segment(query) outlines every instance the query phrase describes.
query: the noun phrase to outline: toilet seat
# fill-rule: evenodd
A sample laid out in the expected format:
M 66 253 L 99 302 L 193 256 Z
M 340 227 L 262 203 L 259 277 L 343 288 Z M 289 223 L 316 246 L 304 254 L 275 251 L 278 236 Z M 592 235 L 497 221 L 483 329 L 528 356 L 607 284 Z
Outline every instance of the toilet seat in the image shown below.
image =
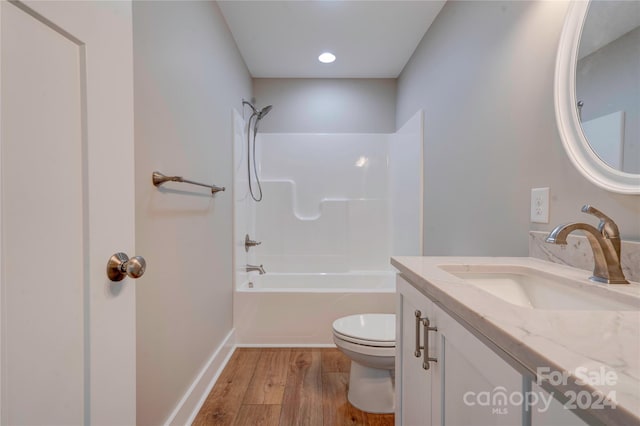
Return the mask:
M 395 314 L 358 314 L 337 319 L 333 323 L 333 331 L 335 337 L 354 344 L 375 347 L 388 348 L 395 347 Z
M 385 348 L 389 347 L 394 348 L 395 346 L 395 341 L 382 341 L 362 339 L 357 338 L 345 335 L 338 332 L 334 329 L 333 331 L 334 337 L 344 341 L 358 345 L 361 345 L 375 347 Z
M 375 358 L 385 358 L 389 357 L 391 358 L 395 357 L 396 350 L 395 346 L 386 346 L 388 347 L 380 346 L 367 345 L 356 343 L 342 339 L 334 333 L 333 338 L 334 342 L 339 349 L 349 351 L 354 354 L 349 355 L 352 360 L 355 358 L 359 358 L 359 355 L 364 355 Z

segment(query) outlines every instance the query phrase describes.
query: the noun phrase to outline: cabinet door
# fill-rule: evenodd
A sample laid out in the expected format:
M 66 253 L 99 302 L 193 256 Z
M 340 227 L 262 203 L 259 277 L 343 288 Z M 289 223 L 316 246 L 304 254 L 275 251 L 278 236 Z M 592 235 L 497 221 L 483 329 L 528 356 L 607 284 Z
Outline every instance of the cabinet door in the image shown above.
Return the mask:
M 439 328 L 435 334 L 435 355 L 438 360 L 434 365 L 435 370 L 433 386 L 439 387 L 439 406 L 433 410 L 434 417 L 438 415 L 437 423 L 444 425 L 510 426 L 522 424 L 522 414 L 523 382 L 520 374 L 453 318 L 434 303 L 432 307 L 433 315 L 432 323 Z
M 588 424 L 558 401 L 549 393 L 534 383 L 532 385 L 532 393 L 537 396 L 536 400 L 538 404 L 534 404 L 531 409 L 532 426 L 584 426 Z
M 419 337 L 418 347 L 423 345 L 423 333 L 421 324 L 419 328 L 419 334 L 416 336 L 416 311 L 420 311 L 420 318 L 430 314 L 432 305 L 428 298 L 420 293 L 402 278 L 398 277 L 397 282 L 398 296 L 396 336 L 401 336 L 397 343 L 396 364 L 396 413 L 395 420 L 397 426 L 428 426 L 432 424 L 431 418 L 432 394 L 432 369 L 428 370 L 423 369 L 423 350 L 420 349 L 420 356 L 416 358 L 416 337 Z

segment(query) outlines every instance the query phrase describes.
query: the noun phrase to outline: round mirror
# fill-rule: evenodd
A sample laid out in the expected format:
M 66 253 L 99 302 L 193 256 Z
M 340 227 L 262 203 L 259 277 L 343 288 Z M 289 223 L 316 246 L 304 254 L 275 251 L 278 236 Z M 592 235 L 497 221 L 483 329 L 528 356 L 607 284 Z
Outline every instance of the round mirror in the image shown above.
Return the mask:
M 593 1 L 589 2 L 571 2 L 561 37 L 556 66 L 555 97 L 556 114 L 561 138 L 571 160 L 578 170 L 588 179 L 599 186 L 614 192 L 632 194 L 640 194 L 640 1 Z

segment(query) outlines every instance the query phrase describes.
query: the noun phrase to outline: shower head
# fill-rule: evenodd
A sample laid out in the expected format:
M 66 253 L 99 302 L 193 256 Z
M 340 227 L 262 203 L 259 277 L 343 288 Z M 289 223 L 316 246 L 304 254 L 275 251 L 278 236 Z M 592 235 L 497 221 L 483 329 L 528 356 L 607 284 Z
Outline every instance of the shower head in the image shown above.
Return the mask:
M 269 105 L 265 107 L 257 113 L 258 120 L 262 119 L 265 115 L 267 115 L 272 108 L 272 105 Z

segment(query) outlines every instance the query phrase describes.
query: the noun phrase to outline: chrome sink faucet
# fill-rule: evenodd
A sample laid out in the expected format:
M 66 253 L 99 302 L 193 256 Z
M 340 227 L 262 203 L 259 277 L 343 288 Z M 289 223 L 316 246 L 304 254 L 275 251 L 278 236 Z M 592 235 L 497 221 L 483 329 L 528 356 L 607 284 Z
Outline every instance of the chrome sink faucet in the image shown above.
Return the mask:
M 246 272 L 258 271 L 260 275 L 262 275 L 266 273 L 266 272 L 263 267 L 263 265 L 259 265 L 259 266 L 247 264 L 246 267 Z
M 587 238 L 592 249 L 594 257 L 594 267 L 593 276 L 589 279 L 595 282 L 613 284 L 629 284 L 623 273 L 620 260 L 621 242 L 618 228 L 614 221 L 597 209 L 587 204 L 582 207 L 581 211 L 595 216 L 600 219 L 597 228 L 589 224 L 583 223 L 572 223 L 560 225 L 553 229 L 546 239 L 547 243 L 566 245 L 568 235 L 575 230 L 579 230 L 583 231 Z

